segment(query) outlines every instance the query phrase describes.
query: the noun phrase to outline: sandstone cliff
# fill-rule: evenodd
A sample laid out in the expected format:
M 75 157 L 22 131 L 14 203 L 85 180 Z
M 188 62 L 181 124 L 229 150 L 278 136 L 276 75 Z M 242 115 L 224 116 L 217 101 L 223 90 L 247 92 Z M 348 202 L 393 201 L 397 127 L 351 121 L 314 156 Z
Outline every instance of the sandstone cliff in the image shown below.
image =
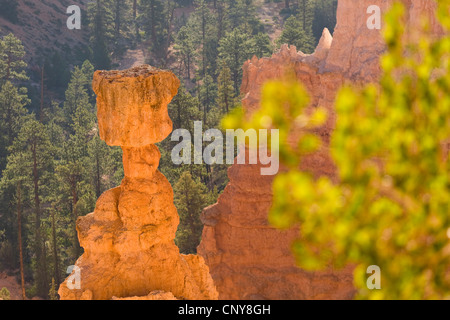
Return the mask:
M 146 65 L 123 71 L 98 71 L 94 74 L 93 89 L 97 95 L 98 117 L 100 137 L 110 145 L 121 146 L 123 150 L 123 160 L 125 177 L 120 186 L 106 192 L 99 198 L 94 212 L 78 219 L 77 228 L 80 243 L 85 253 L 75 262 L 80 271 L 80 288 L 71 289 L 66 285 L 73 280 L 70 276 L 60 287 L 59 292 L 61 299 L 137 299 L 144 300 L 167 299 L 217 299 L 217 294 L 208 269 L 202 257 L 194 255 L 181 255 L 174 242 L 175 235 L 179 222 L 178 214 L 173 202 L 173 191 L 168 181 L 157 169 L 161 155 L 154 143 L 161 141 L 172 132 L 172 122 L 168 116 L 167 105 L 178 91 L 179 81 L 171 72 L 159 70 Z
M 197 250 L 205 259 L 218 290 L 220 299 L 351 299 L 354 294 L 352 270 L 350 266 L 341 271 L 331 270 L 324 272 L 306 272 L 296 267 L 290 248 L 291 242 L 297 235 L 298 229 L 283 231 L 276 230 L 268 224 L 267 219 L 272 197 L 271 184 L 273 177 L 260 175 L 260 165 L 235 165 L 228 170 L 230 182 L 216 204 L 204 210 L 202 220 L 205 225 L 201 243 Z M 243 105 L 248 114 L 259 107 L 261 87 L 266 80 L 282 78 L 286 70 L 294 71 L 297 78 L 306 88 L 311 98 L 310 108 L 321 106 L 327 108 L 330 116 L 326 124 L 317 132 L 323 139 L 323 149 L 302 161 L 302 168 L 317 176 L 326 175 L 333 180 L 337 179 L 335 167 L 328 151 L 329 141 L 335 122 L 334 102 L 337 91 L 345 82 L 367 83 L 375 81 L 380 76 L 379 57 L 386 50 L 380 30 L 367 28 L 367 7 L 378 4 L 383 14 L 393 1 L 389 0 L 338 0 L 337 24 L 333 38 L 326 29 L 314 54 L 306 56 L 292 47 L 285 46 L 270 58 L 254 59 L 245 63 L 241 92 L 244 96 Z M 429 0 L 404 0 L 407 11 L 407 36 L 414 37 L 414 27 L 418 25 L 422 13 L 433 17 L 437 3 Z M 430 35 L 437 35 L 442 31 L 433 22 Z

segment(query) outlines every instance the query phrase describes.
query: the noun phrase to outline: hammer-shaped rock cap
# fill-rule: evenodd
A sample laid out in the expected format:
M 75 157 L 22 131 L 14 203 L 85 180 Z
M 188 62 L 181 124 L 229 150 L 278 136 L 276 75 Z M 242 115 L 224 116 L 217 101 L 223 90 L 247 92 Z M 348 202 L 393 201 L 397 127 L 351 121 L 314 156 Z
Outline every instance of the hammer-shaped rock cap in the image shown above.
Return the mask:
M 172 130 L 172 122 L 168 115 L 167 106 L 178 91 L 180 82 L 172 72 L 158 69 L 147 65 L 142 65 L 128 70 L 98 71 L 94 72 L 93 89 L 97 96 L 97 113 L 100 136 L 109 145 L 115 146 L 140 147 L 159 142 L 166 138 Z

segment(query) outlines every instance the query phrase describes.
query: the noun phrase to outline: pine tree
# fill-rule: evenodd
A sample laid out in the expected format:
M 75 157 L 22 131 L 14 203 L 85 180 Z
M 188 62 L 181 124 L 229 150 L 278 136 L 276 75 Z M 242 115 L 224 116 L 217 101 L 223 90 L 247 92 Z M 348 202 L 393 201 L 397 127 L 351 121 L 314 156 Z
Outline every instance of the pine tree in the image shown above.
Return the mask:
M 120 167 L 122 163 L 115 158 L 116 149 L 108 146 L 103 140 L 101 140 L 98 134 L 98 130 L 95 130 L 95 134 L 88 143 L 89 173 L 91 177 L 92 184 L 95 190 L 95 194 L 97 198 L 106 190 L 116 186 L 117 182 L 112 178 L 118 167 Z
M 92 65 L 85 63 L 81 69 L 77 66 L 74 68 L 70 82 L 66 91 L 66 98 L 63 109 L 66 123 L 65 127 L 73 134 L 76 130 L 76 126 L 83 126 L 88 125 L 81 122 L 85 121 L 92 121 L 93 108 L 89 101 L 90 99 L 87 88 L 89 88 L 92 81 L 91 74 L 92 70 Z M 89 71 L 89 75 L 85 73 Z M 91 120 L 86 119 L 91 118 Z M 89 117 L 90 113 L 91 117 Z
M 311 32 L 303 29 L 303 21 L 299 19 L 293 15 L 287 19 L 282 33 L 280 37 L 277 41 L 278 45 L 287 44 L 296 46 L 296 48 L 304 53 L 312 53 L 314 50 L 314 39 Z
M 5 168 L 6 164 L 7 149 L 13 142 L 27 117 L 27 109 L 24 107 L 31 102 L 27 97 L 25 88 L 17 89 L 9 80 L 0 88 L 0 172 Z
M 269 37 L 268 34 L 264 33 L 259 33 L 253 38 L 254 42 L 254 51 L 255 55 L 259 58 L 266 57 L 270 56 L 273 52 L 273 47 Z
M 299 10 L 297 18 L 299 19 L 301 27 L 305 32 L 308 35 L 312 34 L 312 26 L 314 14 L 314 9 L 313 0 L 299 0 Z
M 314 18 L 312 26 L 313 34 L 317 42 L 319 41 L 322 34 L 324 28 L 328 28 L 331 34 L 333 34 L 336 23 L 337 0 L 316 0 L 314 7 Z
M 182 26 L 177 34 L 174 47 L 184 66 L 184 73 L 189 81 L 191 78 L 191 73 L 192 67 L 196 57 L 196 46 L 195 46 L 193 33 L 190 30 L 189 25 L 185 26 Z
M 194 180 L 190 173 L 186 171 L 182 175 L 174 187 L 174 202 L 177 208 L 180 219 L 180 224 L 177 232 L 176 243 L 182 253 L 196 253 L 196 248 L 200 242 L 201 234 L 203 226 L 200 219 L 200 215 L 208 200 L 206 196 L 208 193 L 205 186 L 200 182 Z
M 52 171 L 53 157 L 53 150 L 48 134 L 47 128 L 42 124 L 33 118 L 29 118 L 23 125 L 17 137 L 10 148 L 10 153 L 7 159 L 7 165 L 2 178 L 1 185 L 16 185 L 17 181 L 21 181 L 23 186 L 22 190 L 25 190 L 30 198 L 34 215 L 33 219 L 34 225 L 33 233 L 32 246 L 35 257 L 35 262 L 34 267 L 36 291 L 39 296 L 46 297 L 49 291 L 49 286 L 47 270 L 47 259 L 44 246 L 44 237 L 42 229 L 43 210 L 42 205 L 43 198 L 45 197 L 46 188 Z
M 165 13 L 166 8 L 161 0 L 141 0 L 141 12 L 140 18 L 142 22 L 141 23 L 146 34 L 147 39 L 151 41 L 152 50 L 160 49 L 163 42 L 163 33 L 166 28 L 164 19 Z
M 91 43 L 93 54 L 92 60 L 96 69 L 110 69 L 111 65 L 111 60 L 109 52 L 110 27 L 109 26 L 112 19 L 111 12 L 108 5 L 110 1 L 106 0 L 96 0 L 96 2 L 91 4 L 88 9 L 90 14 L 90 25 L 92 32 L 90 41 Z
M 223 63 L 218 77 L 218 105 L 224 114 L 227 114 L 234 105 L 235 103 L 235 92 L 233 87 L 233 83 L 231 79 L 231 73 L 229 68 Z
M 26 53 L 22 44 L 21 40 L 16 37 L 11 33 L 7 34 L 0 41 L 0 80 L 4 81 L 23 80 L 27 80 L 28 78 L 24 70 L 27 66 L 26 62 L 23 59 Z
M 220 40 L 219 53 L 219 58 L 230 68 L 232 77 L 233 85 L 235 90 L 235 94 L 238 95 L 242 77 L 242 65 L 246 60 L 251 58 L 254 53 L 254 43 L 249 34 L 245 33 L 238 29 L 236 29 L 226 34 L 227 35 Z
M 58 300 L 57 289 L 57 288 L 54 277 L 52 280 L 49 292 L 49 299 L 52 300 Z
M 208 63 L 207 58 L 207 43 L 209 39 L 210 30 L 212 23 L 213 16 L 205 0 L 196 0 L 193 4 L 197 7 L 192 15 L 192 24 L 193 30 L 189 30 L 197 36 L 196 40 L 196 44 L 198 48 L 199 52 L 200 61 L 198 61 L 199 67 L 198 74 L 200 79 L 203 79 L 207 74 Z
M 217 93 L 217 87 L 214 82 L 211 76 L 207 75 L 203 78 L 203 82 L 201 86 L 200 85 L 199 95 L 199 99 L 203 108 L 203 121 L 204 125 L 207 125 L 208 121 L 207 120 L 207 116 L 212 106 L 215 102 L 216 97 Z

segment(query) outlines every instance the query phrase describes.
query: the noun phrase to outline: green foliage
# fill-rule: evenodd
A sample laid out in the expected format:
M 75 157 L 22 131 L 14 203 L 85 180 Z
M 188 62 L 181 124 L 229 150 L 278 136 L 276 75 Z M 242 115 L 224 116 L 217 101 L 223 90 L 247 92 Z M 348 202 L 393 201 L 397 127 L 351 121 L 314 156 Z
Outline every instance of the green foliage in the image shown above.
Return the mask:
M 7 153 L 7 148 L 12 144 L 24 122 L 27 111 L 25 107 L 29 102 L 28 98 L 26 94 L 26 88 L 17 89 L 11 82 L 7 81 L 0 89 L 0 172 L 5 168 L 6 164 L 5 162 Z
M 57 90 L 64 90 L 70 78 L 70 73 L 68 64 L 66 60 L 56 51 L 51 58 L 46 58 L 44 66 L 44 71 L 45 75 L 46 85 L 49 88 Z
M 0 300 L 10 300 L 10 294 L 9 290 L 5 287 L 3 287 L 0 291 Z
M 0 241 L 0 269 L 3 270 L 9 270 L 15 267 L 15 263 L 16 259 L 15 260 L 13 248 L 11 244 L 8 240 L 3 240 L 5 241 Z
M 300 19 L 293 15 L 286 20 L 285 25 L 283 31 L 281 35 L 277 41 L 278 45 L 286 44 L 293 45 L 299 50 L 303 52 L 308 54 L 314 52 L 314 39 L 311 31 L 303 29 L 303 23 Z
M 92 51 L 92 61 L 96 69 L 109 69 L 111 66 L 111 56 L 109 50 L 109 44 L 111 37 L 112 13 L 108 4 L 109 1 L 105 0 L 98 0 L 98 1 L 91 3 L 88 8 L 89 18 L 89 24 L 91 33 L 90 40 Z
M 48 294 L 48 285 L 47 278 L 46 259 L 44 247 L 44 237 L 42 227 L 42 202 L 48 189 L 46 188 L 51 177 L 52 167 L 52 155 L 54 151 L 50 141 L 47 129 L 43 124 L 32 118 L 30 118 L 24 123 L 10 148 L 10 153 L 7 159 L 7 165 L 2 177 L 1 182 L 2 189 L 12 185 L 15 186 L 20 181 L 24 190 L 24 197 L 28 202 L 32 203 L 33 213 L 33 237 L 30 237 L 30 243 L 35 255 L 33 266 L 38 294 L 44 297 Z
M 166 21 L 164 18 L 164 12 L 167 8 L 163 5 L 165 4 L 160 0 L 141 0 L 141 7 L 142 13 L 140 19 L 147 23 L 142 23 L 143 27 L 148 39 L 151 40 L 153 49 L 158 49 L 156 48 L 161 47 L 165 39 L 164 36 L 164 32 L 167 32 L 167 28 Z
M 218 106 L 224 114 L 228 113 L 236 103 L 235 104 L 236 98 L 235 92 L 234 90 L 233 83 L 231 79 L 231 72 L 229 68 L 223 62 L 218 78 Z
M 335 183 L 325 176 L 315 179 L 309 174 L 298 170 L 298 162 L 302 154 L 317 150 L 319 139 L 311 136 L 301 136 L 296 148 L 286 142 L 293 128 L 308 128 L 323 123 L 324 114 L 320 112 L 311 116 L 304 112 L 307 102 L 304 91 L 296 84 L 268 84 L 264 90 L 261 110 L 252 118 L 252 124 L 269 123 L 280 130 L 280 152 L 282 160 L 289 168 L 288 172 L 279 174 L 273 182 L 273 204 L 269 217 L 270 222 L 277 227 L 286 228 L 300 224 L 301 235 L 292 248 L 298 264 L 306 270 L 317 270 L 332 266 L 339 268 L 349 264 L 357 265 L 355 272 L 355 284 L 359 290 L 359 297 L 375 299 L 449 299 L 450 281 L 448 277 L 450 221 L 450 161 L 445 142 L 449 140 L 450 114 L 450 66 L 448 58 L 450 54 L 450 18 L 446 13 L 450 10 L 450 0 L 439 2 L 439 18 L 448 36 L 435 40 L 426 36 L 427 24 L 418 43 L 404 43 L 404 36 L 404 7 L 397 2 L 386 18 L 385 38 L 389 49 L 381 61 L 384 72 L 378 85 L 368 85 L 363 89 L 344 87 L 338 95 L 336 104 L 337 122 L 330 149 L 338 170 L 339 180 Z M 366 286 L 366 269 L 370 264 L 381 267 L 381 290 L 368 290 Z
M 3 83 L 4 81 L 23 80 L 27 80 L 28 78 L 24 70 L 27 66 L 23 59 L 25 55 L 25 51 L 21 41 L 11 33 L 7 34 L 0 41 L 0 79 Z
M 328 28 L 331 34 L 333 34 L 336 24 L 337 0 L 316 0 L 314 6 L 314 18 L 312 26 L 312 30 L 316 41 L 319 41 L 322 34 L 324 28 Z
M 191 70 L 195 60 L 196 56 L 196 48 L 194 34 L 190 30 L 189 26 L 182 26 L 179 31 L 176 38 L 174 47 L 180 60 L 182 61 L 184 68 L 184 74 L 186 78 L 190 80 L 191 76 Z
M 188 171 L 185 171 L 181 176 L 177 183 L 174 186 L 174 202 L 177 208 L 180 218 L 180 222 L 175 241 L 181 252 L 187 254 L 192 253 L 196 253 L 196 248 L 200 242 L 203 225 L 200 219 L 200 215 L 202 211 L 207 205 L 212 204 L 216 196 L 212 195 L 207 191 L 205 186 L 200 181 L 196 181 Z
M 57 286 L 53 277 L 52 280 L 49 293 L 49 299 L 52 300 L 58 300 Z
M 242 77 L 242 65 L 247 59 L 251 58 L 254 53 L 254 44 L 253 39 L 250 34 L 244 32 L 238 29 L 234 29 L 233 31 L 227 33 L 220 41 L 219 54 L 219 58 L 230 68 L 235 94 L 239 95 L 239 89 Z

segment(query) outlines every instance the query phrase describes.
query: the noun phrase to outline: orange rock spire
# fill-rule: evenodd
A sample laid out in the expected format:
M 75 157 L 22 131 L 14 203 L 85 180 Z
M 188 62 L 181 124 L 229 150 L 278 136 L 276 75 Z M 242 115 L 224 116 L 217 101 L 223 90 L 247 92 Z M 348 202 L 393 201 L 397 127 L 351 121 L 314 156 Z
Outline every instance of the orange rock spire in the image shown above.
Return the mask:
M 80 244 L 84 249 L 84 254 L 75 262 L 80 271 L 80 287 L 71 289 L 71 276 L 60 286 L 59 292 L 61 299 L 93 299 L 97 300 L 112 299 L 217 299 L 218 295 L 203 259 L 195 255 L 181 255 L 174 242 L 175 235 L 179 222 L 179 218 L 173 202 L 173 191 L 167 179 L 157 170 L 161 154 L 154 144 L 161 141 L 172 132 L 172 123 L 168 115 L 167 106 L 178 90 L 179 80 L 170 72 L 144 65 L 132 69 L 121 71 L 97 71 L 94 75 L 93 88 L 97 95 L 98 117 L 100 137 L 110 145 L 121 146 L 123 150 L 123 160 L 125 177 L 120 186 L 106 192 L 99 198 L 94 212 L 78 219 L 77 228 Z

